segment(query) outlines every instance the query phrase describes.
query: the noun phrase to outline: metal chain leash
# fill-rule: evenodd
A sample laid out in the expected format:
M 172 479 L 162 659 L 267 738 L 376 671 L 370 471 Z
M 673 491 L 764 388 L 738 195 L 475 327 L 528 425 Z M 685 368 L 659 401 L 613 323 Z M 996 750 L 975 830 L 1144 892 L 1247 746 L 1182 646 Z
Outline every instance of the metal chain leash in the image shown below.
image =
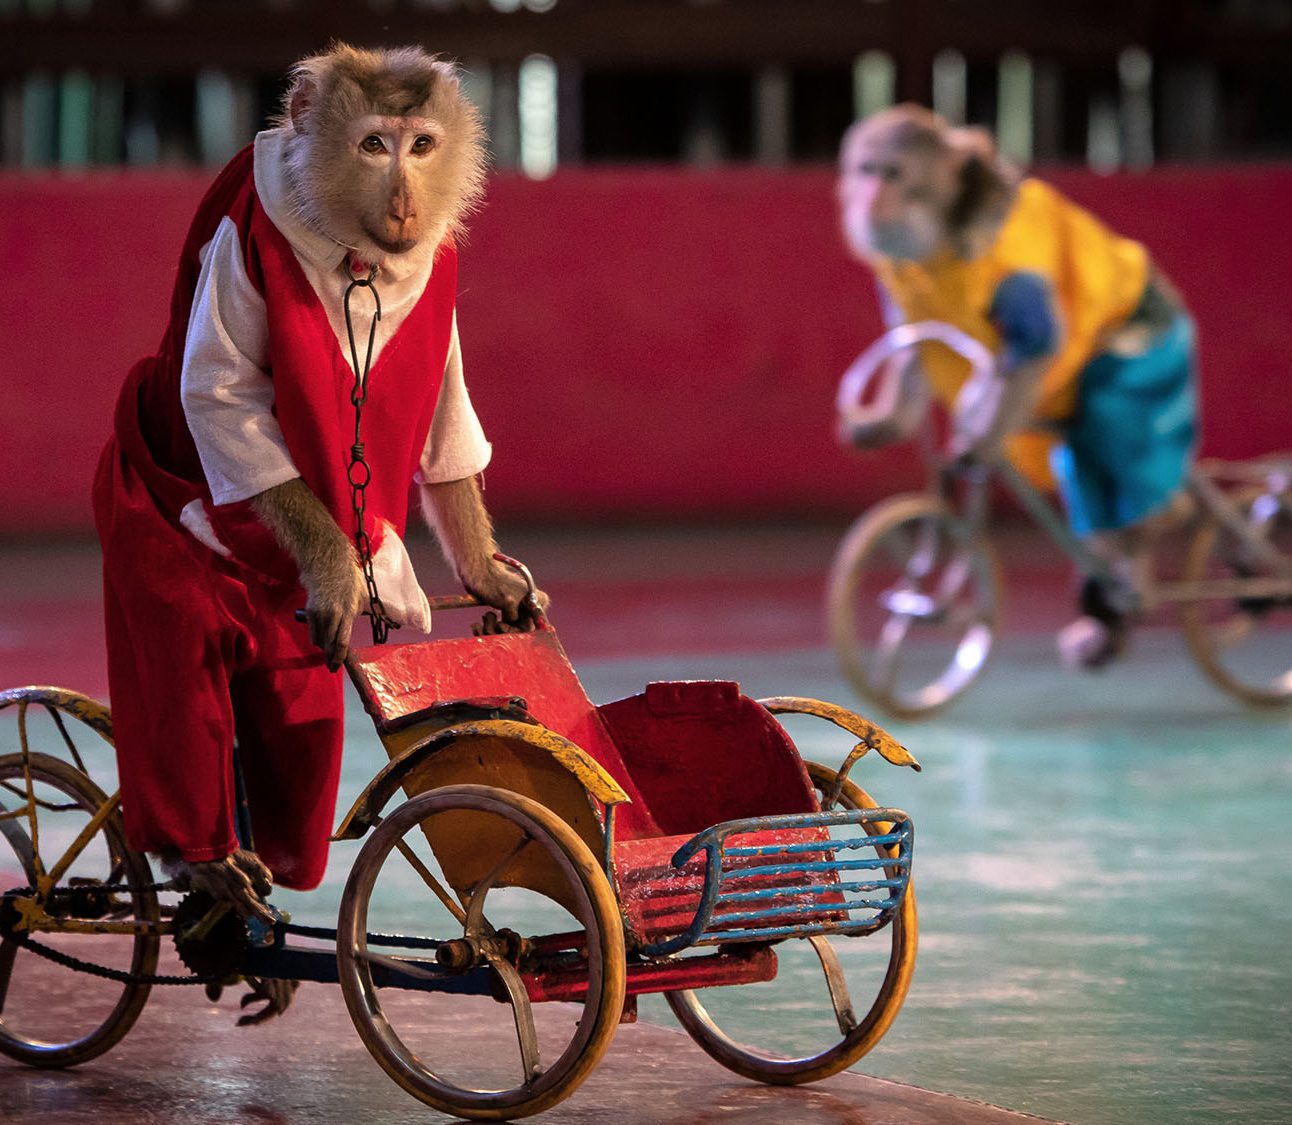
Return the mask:
M 382 314 L 380 296 L 374 284 L 380 267 L 371 266 L 366 277 L 356 277 L 353 271 L 351 258 L 347 256 L 345 266 L 350 282 L 344 293 L 344 312 L 350 353 L 355 376 L 351 396 L 355 414 L 354 440 L 351 448 L 347 472 L 356 524 L 354 538 L 369 599 L 373 644 L 381 644 L 386 641 L 390 628 L 400 627 L 387 613 L 378 592 L 373 565 L 371 542 L 366 529 L 366 490 L 371 481 L 371 470 L 365 459 L 365 448 L 361 434 L 362 409 L 367 399 L 368 381 L 377 326 Z M 350 306 L 351 296 L 356 288 L 365 288 L 371 291 L 375 304 L 374 316 L 370 324 L 365 360 L 360 366 Z

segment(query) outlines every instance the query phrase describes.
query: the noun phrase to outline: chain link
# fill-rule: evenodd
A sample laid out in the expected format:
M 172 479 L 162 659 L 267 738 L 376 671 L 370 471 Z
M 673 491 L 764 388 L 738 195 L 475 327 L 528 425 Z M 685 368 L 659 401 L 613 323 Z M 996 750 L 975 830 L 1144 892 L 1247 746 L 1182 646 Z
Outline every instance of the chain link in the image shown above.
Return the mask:
M 380 296 L 374 283 L 380 267 L 371 266 L 366 277 L 356 277 L 353 271 L 351 259 L 347 256 L 346 269 L 350 282 L 344 293 L 344 314 L 354 375 L 351 400 L 355 413 L 354 439 L 351 447 L 347 473 L 356 524 L 354 538 L 367 591 L 374 644 L 385 643 L 390 629 L 400 627 L 387 613 L 378 592 L 373 564 L 371 543 L 366 528 L 366 491 L 371 481 L 371 470 L 365 458 L 365 448 L 361 434 L 362 409 L 367 400 L 369 375 L 377 326 L 382 314 Z M 367 288 L 372 294 L 375 305 L 374 315 L 370 324 L 365 360 L 360 366 L 350 304 L 351 296 L 356 288 Z

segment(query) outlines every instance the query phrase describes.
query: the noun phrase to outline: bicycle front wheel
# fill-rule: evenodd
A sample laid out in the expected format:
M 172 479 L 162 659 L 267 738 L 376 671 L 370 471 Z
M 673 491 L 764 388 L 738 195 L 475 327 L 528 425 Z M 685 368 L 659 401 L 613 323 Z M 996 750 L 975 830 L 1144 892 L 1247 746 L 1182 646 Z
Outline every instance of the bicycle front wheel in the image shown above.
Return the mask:
M 998 622 L 1001 597 L 999 566 L 988 541 L 970 530 L 942 499 L 932 495 L 914 494 L 885 500 L 857 521 L 842 542 L 831 567 L 827 592 L 827 614 L 831 640 L 845 675 L 862 697 L 894 715 L 913 718 L 929 714 L 952 702 L 978 677 L 990 652 Z

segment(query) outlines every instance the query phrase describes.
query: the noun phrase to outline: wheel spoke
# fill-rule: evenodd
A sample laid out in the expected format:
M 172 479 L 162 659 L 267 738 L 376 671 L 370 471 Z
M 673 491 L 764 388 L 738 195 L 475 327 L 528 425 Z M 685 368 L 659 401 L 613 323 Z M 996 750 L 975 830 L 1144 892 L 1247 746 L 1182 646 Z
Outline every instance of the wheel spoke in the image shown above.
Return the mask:
M 896 682 L 898 653 L 910 627 L 911 619 L 908 615 L 890 614 L 886 618 L 879 637 L 874 656 L 874 664 L 876 671 L 875 688 L 886 695 L 892 695 Z
M 917 580 L 928 576 L 934 569 L 938 552 L 939 529 L 935 520 L 925 520 L 920 523 L 914 536 L 915 548 L 906 566 L 907 576 Z
M 859 1025 L 855 1014 L 843 969 L 832 944 L 825 935 L 811 935 L 808 939 L 819 959 L 824 973 L 840 1031 L 845 1036 Z
M 18 948 L 18 943 L 8 938 L 0 940 L 0 1013 L 3 1013 L 14 962 Z
M 480 936 L 482 926 L 486 933 L 493 933 L 492 929 L 483 913 L 485 897 L 506 868 L 533 839 L 528 833 L 522 830 L 521 837 L 517 844 L 506 854 L 499 861 L 484 879 L 472 887 L 464 924 L 467 934 L 471 936 Z
M 948 604 L 955 601 L 962 593 L 973 571 L 972 558 L 967 552 L 961 551 L 956 554 L 943 569 L 937 584 L 937 599 L 940 604 Z
M 446 908 L 453 914 L 457 921 L 465 926 L 467 914 L 453 898 L 402 837 L 395 842 L 396 848 Z
M 372 964 L 380 965 L 397 973 L 418 979 L 431 981 L 442 979 L 443 974 L 429 970 L 409 960 L 379 953 L 375 953 L 365 947 L 363 950 L 355 950 L 355 956 Z
M 507 990 L 514 1017 L 521 1056 L 525 1083 L 531 1084 L 542 1072 L 539 1046 L 532 1008 L 526 989 L 518 971 L 511 963 L 491 949 L 485 948 L 485 955 L 490 965 L 498 975 Z

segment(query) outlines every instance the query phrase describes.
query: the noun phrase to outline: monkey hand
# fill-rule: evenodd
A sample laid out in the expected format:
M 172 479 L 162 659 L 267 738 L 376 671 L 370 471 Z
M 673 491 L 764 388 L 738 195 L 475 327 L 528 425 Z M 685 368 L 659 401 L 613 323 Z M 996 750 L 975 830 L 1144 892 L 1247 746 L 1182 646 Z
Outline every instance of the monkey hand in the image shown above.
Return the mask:
M 302 581 L 307 593 L 305 612 L 310 634 L 310 641 L 324 653 L 329 670 L 336 672 L 346 660 L 354 620 L 367 600 L 366 584 L 355 553 L 347 544 L 348 551 L 332 553 L 319 561 L 320 565 L 302 573 Z
M 480 635 L 533 630 L 539 619 L 534 611 L 534 602 L 539 612 L 545 612 L 551 600 L 543 591 L 535 590 L 532 604 L 529 598 L 529 587 L 523 576 L 514 569 L 489 557 L 481 567 L 462 578 L 465 589 L 483 603 L 500 611 L 486 613 L 482 621 L 473 627 L 473 633 Z
M 311 642 L 323 651 L 331 671 L 339 669 L 347 654 L 352 623 L 366 599 L 366 588 L 355 547 L 317 497 L 298 476 L 270 488 L 252 498 L 251 508 L 297 565 L 307 595 L 306 614 Z
M 209 861 L 189 861 L 172 854 L 162 854 L 162 869 L 181 889 L 205 892 L 218 901 L 227 903 L 242 917 L 257 916 L 271 925 L 277 920 L 263 899 L 272 888 L 272 873 L 255 853 L 244 849 L 238 849 L 224 859 Z
M 252 1026 L 284 1013 L 290 1005 L 300 982 L 295 980 L 247 977 L 246 982 L 252 989 L 240 998 L 239 1007 L 245 1009 L 256 1002 L 264 1001 L 263 1006 L 256 1010 L 244 1012 L 235 1023 L 237 1027 Z
M 960 431 L 952 432 L 947 444 L 947 456 L 950 461 L 965 464 L 994 465 L 1004 458 L 1004 436 L 992 433 L 979 436 Z

